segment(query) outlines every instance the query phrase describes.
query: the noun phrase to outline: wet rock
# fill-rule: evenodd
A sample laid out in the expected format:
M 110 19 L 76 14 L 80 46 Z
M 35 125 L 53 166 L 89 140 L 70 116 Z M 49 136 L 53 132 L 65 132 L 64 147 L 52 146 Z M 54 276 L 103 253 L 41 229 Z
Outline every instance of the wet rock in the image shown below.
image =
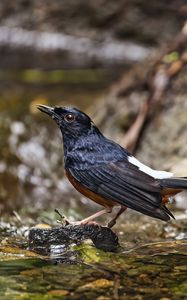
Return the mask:
M 59 254 L 64 252 L 70 245 L 75 243 L 78 244 L 87 239 L 91 239 L 94 245 L 99 249 L 106 251 L 112 251 L 110 252 L 116 251 L 119 247 L 118 237 L 112 230 L 107 227 L 103 227 L 98 225 L 94 223 L 82 225 L 69 225 L 58 227 L 51 228 L 35 227 L 31 228 L 29 234 L 29 248 L 35 251 L 44 255 L 55 254 Z
M 108 288 L 114 285 L 113 281 L 105 279 L 98 279 L 94 281 L 93 281 L 82 286 L 78 288 L 78 291 L 84 291 L 88 290 L 93 289 Z

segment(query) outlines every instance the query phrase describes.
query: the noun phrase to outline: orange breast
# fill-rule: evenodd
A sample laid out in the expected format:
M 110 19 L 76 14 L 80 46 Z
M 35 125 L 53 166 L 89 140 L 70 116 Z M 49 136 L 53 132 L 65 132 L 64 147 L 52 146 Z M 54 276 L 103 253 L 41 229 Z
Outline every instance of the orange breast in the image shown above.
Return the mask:
M 109 200 L 99 195 L 92 191 L 91 191 L 83 186 L 82 186 L 80 182 L 78 182 L 66 169 L 65 173 L 67 177 L 73 186 L 82 194 L 88 198 L 101 205 L 105 207 L 112 207 L 118 205 L 120 205 L 116 202 L 111 200 Z

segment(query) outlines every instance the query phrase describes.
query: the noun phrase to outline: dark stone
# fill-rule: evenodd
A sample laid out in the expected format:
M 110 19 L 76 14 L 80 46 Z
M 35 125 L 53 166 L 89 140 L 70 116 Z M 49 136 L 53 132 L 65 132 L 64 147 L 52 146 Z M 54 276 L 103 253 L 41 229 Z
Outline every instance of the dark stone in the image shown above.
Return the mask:
M 36 227 L 31 228 L 29 234 L 29 248 L 41 254 L 46 255 L 53 253 L 58 254 L 65 252 L 69 246 L 73 243 L 79 244 L 81 242 L 86 239 L 91 239 L 95 247 L 102 250 L 107 251 L 115 251 L 119 248 L 119 244 L 117 235 L 109 228 L 100 226 L 94 223 L 82 225 L 73 225 L 69 224 L 65 226 L 50 228 L 49 229 Z

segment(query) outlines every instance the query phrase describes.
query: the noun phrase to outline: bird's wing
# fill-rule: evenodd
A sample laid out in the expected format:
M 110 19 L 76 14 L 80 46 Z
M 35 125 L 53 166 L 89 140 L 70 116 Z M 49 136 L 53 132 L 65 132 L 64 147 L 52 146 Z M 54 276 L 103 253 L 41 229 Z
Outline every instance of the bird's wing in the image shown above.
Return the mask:
M 112 200 L 120 204 L 145 214 L 154 217 L 164 220 L 169 220 L 170 212 L 162 205 L 162 200 L 160 192 L 161 188 L 158 180 L 148 175 L 141 171 L 135 166 L 128 162 L 129 161 L 123 160 L 125 161 L 106 163 L 108 164 L 99 164 L 93 167 L 89 168 L 85 170 L 70 169 L 68 170 L 75 179 L 81 183 L 84 187 L 109 200 Z

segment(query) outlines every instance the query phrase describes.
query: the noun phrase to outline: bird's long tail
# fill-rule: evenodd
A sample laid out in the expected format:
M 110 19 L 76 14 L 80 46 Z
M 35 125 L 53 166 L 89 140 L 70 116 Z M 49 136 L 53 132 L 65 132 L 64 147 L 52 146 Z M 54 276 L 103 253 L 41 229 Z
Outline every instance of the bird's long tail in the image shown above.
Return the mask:
M 186 190 L 187 188 L 187 177 L 174 177 L 170 178 L 167 178 L 158 180 L 160 181 L 160 184 L 163 189 Z

